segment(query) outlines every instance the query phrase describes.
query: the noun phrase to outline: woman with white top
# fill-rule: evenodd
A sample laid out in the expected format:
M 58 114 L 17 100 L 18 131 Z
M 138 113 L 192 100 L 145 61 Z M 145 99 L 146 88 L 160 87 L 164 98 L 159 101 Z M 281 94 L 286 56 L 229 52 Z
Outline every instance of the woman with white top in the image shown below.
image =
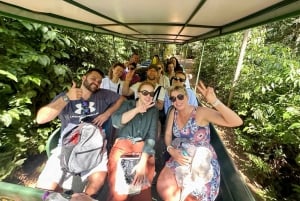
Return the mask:
M 108 77 L 104 78 L 102 81 L 100 88 L 102 88 L 110 90 L 115 92 L 121 95 L 122 95 L 122 92 L 123 82 L 120 78 L 122 75 L 125 69 L 125 67 L 123 63 L 116 63 L 110 68 Z

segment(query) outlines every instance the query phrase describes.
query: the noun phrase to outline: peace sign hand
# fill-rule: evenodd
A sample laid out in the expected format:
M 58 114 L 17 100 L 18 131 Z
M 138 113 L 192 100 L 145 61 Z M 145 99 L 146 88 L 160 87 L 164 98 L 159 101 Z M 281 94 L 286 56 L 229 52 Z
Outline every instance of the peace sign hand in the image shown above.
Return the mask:
M 208 103 L 212 104 L 213 103 L 217 100 L 217 98 L 213 88 L 211 87 L 206 87 L 202 81 L 200 81 L 197 86 L 197 88 L 204 97 Z
M 153 107 L 155 104 L 155 102 L 152 102 L 148 103 L 142 103 L 138 105 L 137 104 L 137 109 L 139 113 L 144 113 L 148 110 L 146 109 Z

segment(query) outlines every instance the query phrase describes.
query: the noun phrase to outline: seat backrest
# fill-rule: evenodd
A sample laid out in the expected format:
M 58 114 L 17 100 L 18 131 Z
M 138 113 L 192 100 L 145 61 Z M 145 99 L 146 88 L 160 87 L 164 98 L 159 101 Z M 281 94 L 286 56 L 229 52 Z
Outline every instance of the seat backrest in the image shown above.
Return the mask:
M 48 158 L 51 154 L 51 151 L 56 147 L 57 147 L 60 136 L 60 128 L 58 128 L 52 132 L 48 139 L 46 143 L 46 147 L 45 147 Z

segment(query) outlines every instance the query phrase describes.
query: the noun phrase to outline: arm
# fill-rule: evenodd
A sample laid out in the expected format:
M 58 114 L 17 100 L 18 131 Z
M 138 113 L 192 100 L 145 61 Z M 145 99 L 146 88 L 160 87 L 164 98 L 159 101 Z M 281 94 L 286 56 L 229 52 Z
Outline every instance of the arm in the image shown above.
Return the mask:
M 133 70 L 129 70 L 126 75 L 123 86 L 122 91 L 122 95 L 127 96 L 129 96 L 133 94 L 134 93 L 130 88 L 130 83 L 132 79 L 134 74 L 135 74 L 135 70 L 131 71 Z
M 61 96 L 55 100 L 47 105 L 39 109 L 38 114 L 37 112 L 36 122 L 39 124 L 43 124 L 51 121 L 57 117 L 61 112 L 63 109 L 68 103 L 63 100 L 62 96 Z
M 122 114 L 121 120 L 121 124 L 125 124 L 132 120 L 137 114 L 141 113 L 145 113 L 149 108 L 153 107 L 155 103 L 151 103 L 147 104 L 142 104 L 138 105 L 137 103 L 136 107 Z
M 136 173 L 134 182 L 138 182 L 141 183 L 145 182 L 145 172 L 147 164 L 147 162 L 150 156 L 153 156 L 155 153 L 154 147 L 155 145 L 155 138 L 157 131 L 158 114 L 158 110 L 156 108 L 152 108 L 149 112 L 151 112 L 151 117 L 150 115 L 151 121 L 151 123 L 149 127 L 143 148 L 141 158 L 139 162 L 135 167 Z
M 56 118 L 61 112 L 68 103 L 69 102 L 64 101 L 61 95 L 60 97 L 53 101 L 47 105 L 43 107 L 38 111 L 36 119 L 37 123 L 40 124 L 46 123 Z M 72 86 L 66 94 L 69 100 L 77 100 L 81 98 L 82 96 L 82 91 L 80 88 L 76 88 L 76 84 L 73 80 L 73 84 Z
M 111 116 L 112 116 L 113 113 L 120 107 L 123 102 L 124 102 L 125 98 L 124 96 L 120 96 L 114 104 L 110 107 L 103 113 L 97 116 L 93 121 L 94 124 L 98 126 L 102 126 L 105 121 L 107 121 L 107 119 Z
M 175 109 L 173 107 L 169 113 L 166 118 L 167 118 L 166 124 L 165 135 L 165 143 L 167 147 L 170 146 L 171 146 L 172 138 L 172 130 L 174 117 L 174 113 Z
M 191 157 L 183 155 L 180 149 L 177 149 L 172 146 L 172 130 L 173 126 L 174 116 L 175 109 L 173 107 L 170 112 L 168 116 L 166 129 L 165 136 L 165 143 L 167 147 L 167 151 L 175 161 L 176 161 L 181 165 L 189 165 L 191 160 Z
M 167 114 L 169 109 L 172 105 L 171 101 L 170 101 L 168 93 L 166 93 L 164 101 L 164 108 L 165 114 Z
M 240 126 L 243 122 L 241 118 L 232 110 L 223 104 L 222 102 L 218 100 L 214 92 L 213 88 L 209 87 L 206 88 L 202 81 L 200 82 L 197 87 L 197 88 L 211 105 L 215 107 L 216 110 L 215 110 L 208 108 L 198 108 L 197 111 L 197 118 L 200 122 L 202 121 L 211 122 L 218 125 L 222 126 L 233 127 Z
M 201 124 L 206 124 L 209 122 L 210 122 L 217 125 L 228 127 L 233 127 L 240 126 L 243 122 L 242 120 L 236 113 L 226 106 L 221 102 L 216 106 L 215 105 L 216 110 L 204 107 L 199 107 L 197 110 L 197 121 Z

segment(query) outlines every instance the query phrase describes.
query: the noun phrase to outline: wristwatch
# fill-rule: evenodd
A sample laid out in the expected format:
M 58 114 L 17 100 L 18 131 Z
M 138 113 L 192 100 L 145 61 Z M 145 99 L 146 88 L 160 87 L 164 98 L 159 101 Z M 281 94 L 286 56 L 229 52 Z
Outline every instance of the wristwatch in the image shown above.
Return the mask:
M 68 103 L 70 100 L 68 96 L 67 95 L 63 95 L 62 97 L 63 101 L 64 101 Z

